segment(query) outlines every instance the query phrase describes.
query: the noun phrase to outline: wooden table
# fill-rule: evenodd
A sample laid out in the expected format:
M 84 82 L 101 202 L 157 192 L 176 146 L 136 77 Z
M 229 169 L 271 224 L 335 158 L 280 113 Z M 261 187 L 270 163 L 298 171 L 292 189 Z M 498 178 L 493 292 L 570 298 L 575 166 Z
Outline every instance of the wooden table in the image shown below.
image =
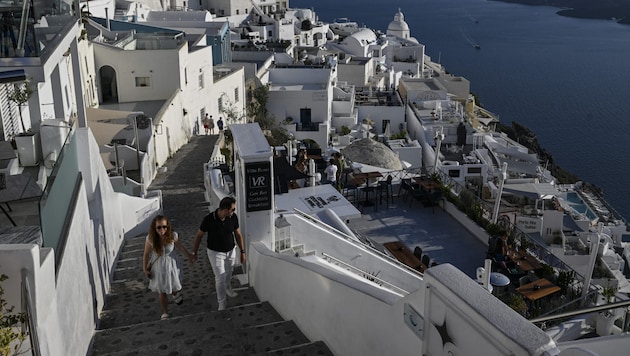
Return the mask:
M 422 177 L 415 177 L 414 180 L 418 183 L 421 188 L 427 191 L 432 191 L 439 188 L 440 184 L 432 180 L 427 179 Z
M 521 270 L 525 272 L 536 270 L 542 268 L 542 264 L 533 256 L 529 254 L 526 250 L 519 250 L 518 252 L 513 250 L 508 250 L 508 256 L 517 266 Z
M 376 171 L 378 172 L 371 172 L 357 173 L 353 174 L 354 179 L 355 178 L 362 179 L 370 179 L 379 178 L 383 177 L 381 173 L 381 172 Z
M 550 281 L 544 278 L 542 278 L 535 281 L 516 288 L 516 291 L 530 300 L 534 301 L 544 297 L 552 294 L 561 290 L 561 288 L 557 286 Z
M 421 261 L 400 241 L 395 241 L 382 244 L 397 260 L 406 265 L 421 272 L 423 272 L 428 267 L 423 265 Z

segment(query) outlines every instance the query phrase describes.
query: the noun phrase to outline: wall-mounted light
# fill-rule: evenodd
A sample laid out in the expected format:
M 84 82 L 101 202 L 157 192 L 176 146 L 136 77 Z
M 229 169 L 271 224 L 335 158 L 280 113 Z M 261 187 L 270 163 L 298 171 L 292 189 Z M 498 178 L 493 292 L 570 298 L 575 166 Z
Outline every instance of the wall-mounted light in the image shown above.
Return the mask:
M 134 71 L 133 69 L 131 72 L 132 74 L 136 72 Z

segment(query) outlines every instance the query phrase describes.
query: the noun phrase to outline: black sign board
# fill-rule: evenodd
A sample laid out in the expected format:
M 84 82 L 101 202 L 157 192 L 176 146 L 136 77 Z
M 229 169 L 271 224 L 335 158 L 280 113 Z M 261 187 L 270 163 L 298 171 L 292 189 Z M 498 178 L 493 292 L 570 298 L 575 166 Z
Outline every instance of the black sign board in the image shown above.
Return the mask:
M 270 210 L 272 206 L 272 191 L 271 168 L 270 162 L 259 162 L 257 163 L 250 163 L 245 165 L 245 179 L 247 183 L 246 188 L 246 211 L 248 212 Z

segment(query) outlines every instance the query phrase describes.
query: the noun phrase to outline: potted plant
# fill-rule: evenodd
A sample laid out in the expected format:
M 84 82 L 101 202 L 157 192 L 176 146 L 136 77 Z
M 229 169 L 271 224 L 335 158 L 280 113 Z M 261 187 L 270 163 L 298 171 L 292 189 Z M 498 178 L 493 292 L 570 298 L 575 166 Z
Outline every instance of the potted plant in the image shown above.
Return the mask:
M 611 309 L 601 312 L 597 315 L 596 324 L 596 331 L 598 335 L 603 336 L 612 334 L 613 327 L 615 320 L 621 315 L 616 315 L 616 313 Z M 614 302 L 617 291 L 617 287 L 612 285 L 608 285 L 607 287 L 604 287 L 601 293 L 605 299 L 606 305 Z
M 24 83 L 14 84 L 13 89 L 9 91 L 8 99 L 17 105 L 21 124 L 22 132 L 15 136 L 14 135 L 15 146 L 18 152 L 19 159 L 22 166 L 32 166 L 38 164 L 41 149 L 38 135 L 25 127 L 22 110 L 24 106 L 28 103 L 34 92 L 34 91 L 27 79 Z

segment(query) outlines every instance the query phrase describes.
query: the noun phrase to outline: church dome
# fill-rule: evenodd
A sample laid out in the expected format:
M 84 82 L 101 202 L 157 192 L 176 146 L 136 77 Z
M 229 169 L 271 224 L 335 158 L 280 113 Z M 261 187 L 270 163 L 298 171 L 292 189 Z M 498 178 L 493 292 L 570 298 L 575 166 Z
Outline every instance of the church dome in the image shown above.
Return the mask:
M 403 168 L 402 164 L 397 154 L 384 144 L 369 138 L 362 139 L 353 141 L 350 145 L 343 149 L 341 151 L 344 156 L 353 162 L 379 167 L 391 170 L 402 170 Z
M 410 30 L 408 25 L 405 21 L 404 19 L 404 15 L 399 9 L 398 13 L 395 14 L 394 19 L 388 26 L 387 31 L 408 31 Z

